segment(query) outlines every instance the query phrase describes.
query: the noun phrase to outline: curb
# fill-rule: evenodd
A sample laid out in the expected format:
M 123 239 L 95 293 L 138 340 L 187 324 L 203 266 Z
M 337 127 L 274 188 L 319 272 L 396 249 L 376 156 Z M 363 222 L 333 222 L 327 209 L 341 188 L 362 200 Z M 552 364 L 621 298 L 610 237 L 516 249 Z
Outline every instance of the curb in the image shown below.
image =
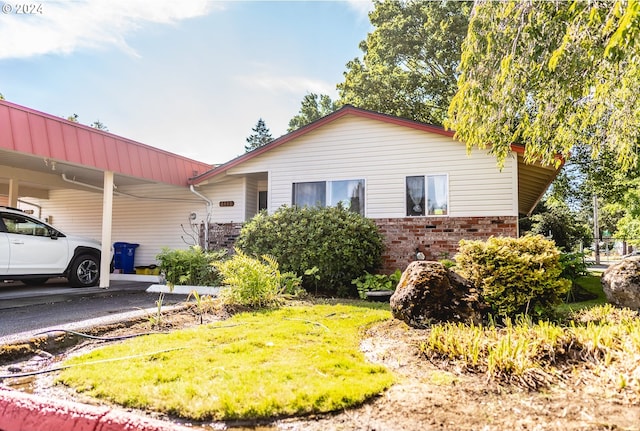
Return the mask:
M 50 430 L 63 431 L 126 431 L 130 430 L 143 431 L 183 431 L 192 430 L 192 428 L 185 427 L 135 415 L 127 412 L 114 410 L 108 407 L 94 406 L 59 400 L 53 400 L 42 397 L 0 387 L 0 431 L 46 431 Z

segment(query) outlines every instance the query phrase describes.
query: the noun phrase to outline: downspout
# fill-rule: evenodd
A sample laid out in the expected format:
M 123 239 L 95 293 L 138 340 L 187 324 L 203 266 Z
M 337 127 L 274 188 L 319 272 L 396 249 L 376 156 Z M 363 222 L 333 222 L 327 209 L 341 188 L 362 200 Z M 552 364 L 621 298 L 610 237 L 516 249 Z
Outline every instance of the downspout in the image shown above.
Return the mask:
M 213 203 L 211 200 L 196 190 L 192 183 L 190 186 L 190 191 L 197 196 L 206 202 L 206 206 L 207 208 L 206 212 L 204 238 L 204 249 L 208 251 L 208 239 L 209 221 L 212 213 Z

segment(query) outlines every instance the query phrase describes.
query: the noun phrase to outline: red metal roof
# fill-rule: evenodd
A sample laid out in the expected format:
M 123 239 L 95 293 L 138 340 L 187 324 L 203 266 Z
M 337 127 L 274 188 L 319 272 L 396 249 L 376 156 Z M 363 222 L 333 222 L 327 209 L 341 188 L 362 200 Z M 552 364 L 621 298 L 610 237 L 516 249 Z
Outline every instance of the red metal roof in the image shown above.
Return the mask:
M 380 113 L 355 107 L 351 105 L 345 105 L 338 110 L 277 139 L 268 144 L 236 158 L 209 171 L 191 180 L 191 183 L 195 185 L 222 173 L 234 167 L 263 153 L 308 133 L 324 125 L 332 122 L 347 115 L 353 115 L 365 118 L 373 119 L 391 124 L 399 125 L 420 130 L 439 134 L 450 137 L 454 137 L 454 132 L 445 129 L 441 127 L 398 117 Z
M 212 166 L 109 133 L 76 123 L 9 102 L 0 99 L 0 148 L 95 168 L 134 177 L 170 184 L 184 186 L 188 185 L 190 178 L 209 171 Z

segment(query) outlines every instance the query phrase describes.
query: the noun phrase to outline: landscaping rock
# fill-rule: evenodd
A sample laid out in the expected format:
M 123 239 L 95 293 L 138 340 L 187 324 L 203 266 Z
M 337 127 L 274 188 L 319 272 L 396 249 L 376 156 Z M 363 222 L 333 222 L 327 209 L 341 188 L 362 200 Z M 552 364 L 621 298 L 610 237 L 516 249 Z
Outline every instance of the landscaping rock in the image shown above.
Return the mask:
M 608 302 L 620 307 L 626 307 L 635 310 L 640 310 L 640 256 L 635 256 L 624 259 L 619 263 L 610 266 L 603 274 L 601 281 L 604 293 Z
M 447 269 L 441 263 L 433 261 L 414 261 L 405 270 L 395 291 L 390 300 L 390 305 L 393 316 L 416 328 L 423 328 L 434 322 L 443 322 L 447 321 L 480 323 L 489 308 L 480 297 L 479 293 L 470 282 L 454 272 Z

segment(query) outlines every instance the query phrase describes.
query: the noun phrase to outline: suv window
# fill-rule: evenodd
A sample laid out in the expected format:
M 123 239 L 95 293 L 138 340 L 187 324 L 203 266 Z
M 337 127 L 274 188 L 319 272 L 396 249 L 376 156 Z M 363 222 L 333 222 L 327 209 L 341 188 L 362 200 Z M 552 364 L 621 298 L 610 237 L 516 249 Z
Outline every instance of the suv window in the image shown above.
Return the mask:
M 2 219 L 6 227 L 8 233 L 37 236 L 49 236 L 49 229 L 43 224 L 36 221 L 19 215 L 6 213 L 2 215 Z

